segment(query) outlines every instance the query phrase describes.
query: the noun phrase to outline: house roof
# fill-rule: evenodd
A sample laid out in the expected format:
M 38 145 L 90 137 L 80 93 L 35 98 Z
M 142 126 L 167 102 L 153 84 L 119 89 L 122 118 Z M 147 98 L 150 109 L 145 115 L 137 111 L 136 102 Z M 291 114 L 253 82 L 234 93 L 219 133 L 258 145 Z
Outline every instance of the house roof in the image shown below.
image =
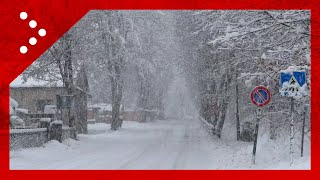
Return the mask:
M 36 80 L 32 78 L 29 78 L 25 81 L 22 77 L 22 75 L 19 75 L 17 78 L 10 83 L 10 88 L 28 87 L 63 87 L 63 84 L 61 80 L 53 82 L 42 80 Z

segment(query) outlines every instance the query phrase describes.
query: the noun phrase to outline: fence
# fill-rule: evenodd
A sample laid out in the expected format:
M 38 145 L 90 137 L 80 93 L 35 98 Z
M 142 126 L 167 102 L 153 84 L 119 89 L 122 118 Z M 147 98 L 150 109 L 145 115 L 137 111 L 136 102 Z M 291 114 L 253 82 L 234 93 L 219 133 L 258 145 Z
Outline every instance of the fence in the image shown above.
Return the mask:
M 55 139 L 61 141 L 66 140 L 64 139 L 71 138 L 76 139 L 76 132 L 75 128 L 67 127 L 62 127 L 60 131 L 61 132 L 53 132 L 48 128 L 23 129 L 10 129 L 10 150 L 15 150 L 23 148 L 39 147 L 50 140 Z M 59 137 L 56 136 L 58 135 Z

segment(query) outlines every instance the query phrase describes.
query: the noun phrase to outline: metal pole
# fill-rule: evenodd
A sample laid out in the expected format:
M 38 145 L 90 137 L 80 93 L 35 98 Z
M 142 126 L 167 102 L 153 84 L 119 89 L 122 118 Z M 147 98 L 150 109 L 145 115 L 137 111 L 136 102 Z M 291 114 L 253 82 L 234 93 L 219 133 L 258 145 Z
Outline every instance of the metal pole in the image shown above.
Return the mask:
M 304 108 L 303 119 L 302 130 L 301 145 L 301 157 L 303 157 L 304 145 L 304 133 L 305 129 L 304 131 L 305 125 L 306 112 L 307 108 L 305 106 Z
M 293 117 L 294 113 L 294 99 L 295 98 L 291 97 L 291 113 L 290 128 L 290 166 L 294 165 L 293 164 L 293 142 L 294 126 L 294 115 Z
M 258 114 L 257 115 L 257 119 L 254 135 L 254 141 L 253 152 L 252 163 L 255 164 L 256 149 L 257 145 L 258 134 L 259 124 L 260 118 Z
M 240 139 L 240 126 L 239 111 L 239 95 L 238 82 L 236 82 L 236 123 L 237 137 L 237 141 L 241 140 Z
M 67 118 L 69 123 L 69 127 L 73 127 L 71 126 L 70 113 L 70 108 L 68 108 L 67 111 Z

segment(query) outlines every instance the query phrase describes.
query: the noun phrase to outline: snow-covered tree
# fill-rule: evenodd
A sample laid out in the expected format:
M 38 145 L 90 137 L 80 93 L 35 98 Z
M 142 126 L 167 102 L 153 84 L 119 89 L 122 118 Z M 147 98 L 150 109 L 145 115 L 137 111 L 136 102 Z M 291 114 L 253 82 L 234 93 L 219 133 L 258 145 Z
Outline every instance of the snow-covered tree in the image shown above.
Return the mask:
M 277 83 L 279 78 L 279 71 L 293 65 L 298 66 L 305 65 L 310 66 L 310 11 L 224 11 L 186 11 L 183 13 L 176 13 L 179 19 L 178 34 L 181 38 L 181 43 L 183 46 L 183 55 L 186 59 L 183 63 L 184 68 L 193 86 L 199 90 L 196 93 L 198 103 L 200 110 L 200 114 L 209 122 L 213 123 L 215 132 L 220 136 L 224 121 L 226 111 L 230 100 L 236 99 L 236 96 L 240 97 L 240 104 L 247 102 L 240 107 L 248 112 L 248 98 L 244 99 L 254 85 L 264 85 L 271 89 L 273 99 L 272 104 L 275 109 L 282 108 L 280 103 L 284 98 L 279 97 L 279 87 Z M 241 89 L 245 90 L 236 95 L 235 91 L 237 83 Z M 243 82 L 250 87 L 243 86 Z M 306 103 L 309 102 L 307 97 Z M 250 105 L 249 109 L 253 109 Z

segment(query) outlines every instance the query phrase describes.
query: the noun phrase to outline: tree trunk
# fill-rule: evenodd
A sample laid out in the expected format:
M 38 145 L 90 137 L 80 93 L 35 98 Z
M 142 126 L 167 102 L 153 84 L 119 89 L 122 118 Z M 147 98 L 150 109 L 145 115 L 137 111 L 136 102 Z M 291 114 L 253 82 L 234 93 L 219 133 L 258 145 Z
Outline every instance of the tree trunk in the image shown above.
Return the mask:
M 68 33 L 66 33 L 64 38 L 67 45 L 67 49 L 65 55 L 65 81 L 65 85 L 67 92 L 67 94 L 71 94 L 73 93 L 72 89 L 73 83 L 73 72 L 72 61 L 71 44 L 71 35 Z
M 221 137 L 222 131 L 226 116 L 227 110 L 227 106 L 228 104 L 225 100 L 222 104 L 221 112 L 221 116 L 220 120 L 218 124 L 217 131 L 217 135 L 220 139 Z
M 121 73 L 120 66 L 118 65 L 113 65 L 115 76 L 111 78 L 112 98 L 112 113 L 111 126 L 111 130 L 116 130 L 120 128 L 122 124 L 122 119 L 120 119 L 120 107 L 122 96 L 122 86 Z M 122 61 L 121 57 L 120 60 L 121 61 Z
M 226 116 L 228 105 L 229 99 L 230 97 L 225 93 L 227 92 L 228 92 L 230 81 L 231 83 L 231 76 L 229 74 L 225 74 L 223 78 L 224 79 L 221 83 L 221 94 L 225 94 L 224 99 L 222 101 L 220 106 L 219 107 L 219 114 L 220 120 L 219 118 L 217 126 L 213 132 L 215 134 L 220 138 L 221 138 L 222 131 Z
M 72 61 L 71 42 L 71 37 L 70 33 L 67 33 L 64 35 L 64 39 L 66 44 L 65 63 L 64 73 L 65 79 L 65 87 L 68 95 L 72 95 L 74 93 L 73 90 L 73 72 Z M 74 121 L 76 121 L 74 113 L 74 107 L 72 107 L 67 109 L 68 113 L 67 120 L 68 118 L 68 123 L 70 127 L 73 127 L 76 122 Z

